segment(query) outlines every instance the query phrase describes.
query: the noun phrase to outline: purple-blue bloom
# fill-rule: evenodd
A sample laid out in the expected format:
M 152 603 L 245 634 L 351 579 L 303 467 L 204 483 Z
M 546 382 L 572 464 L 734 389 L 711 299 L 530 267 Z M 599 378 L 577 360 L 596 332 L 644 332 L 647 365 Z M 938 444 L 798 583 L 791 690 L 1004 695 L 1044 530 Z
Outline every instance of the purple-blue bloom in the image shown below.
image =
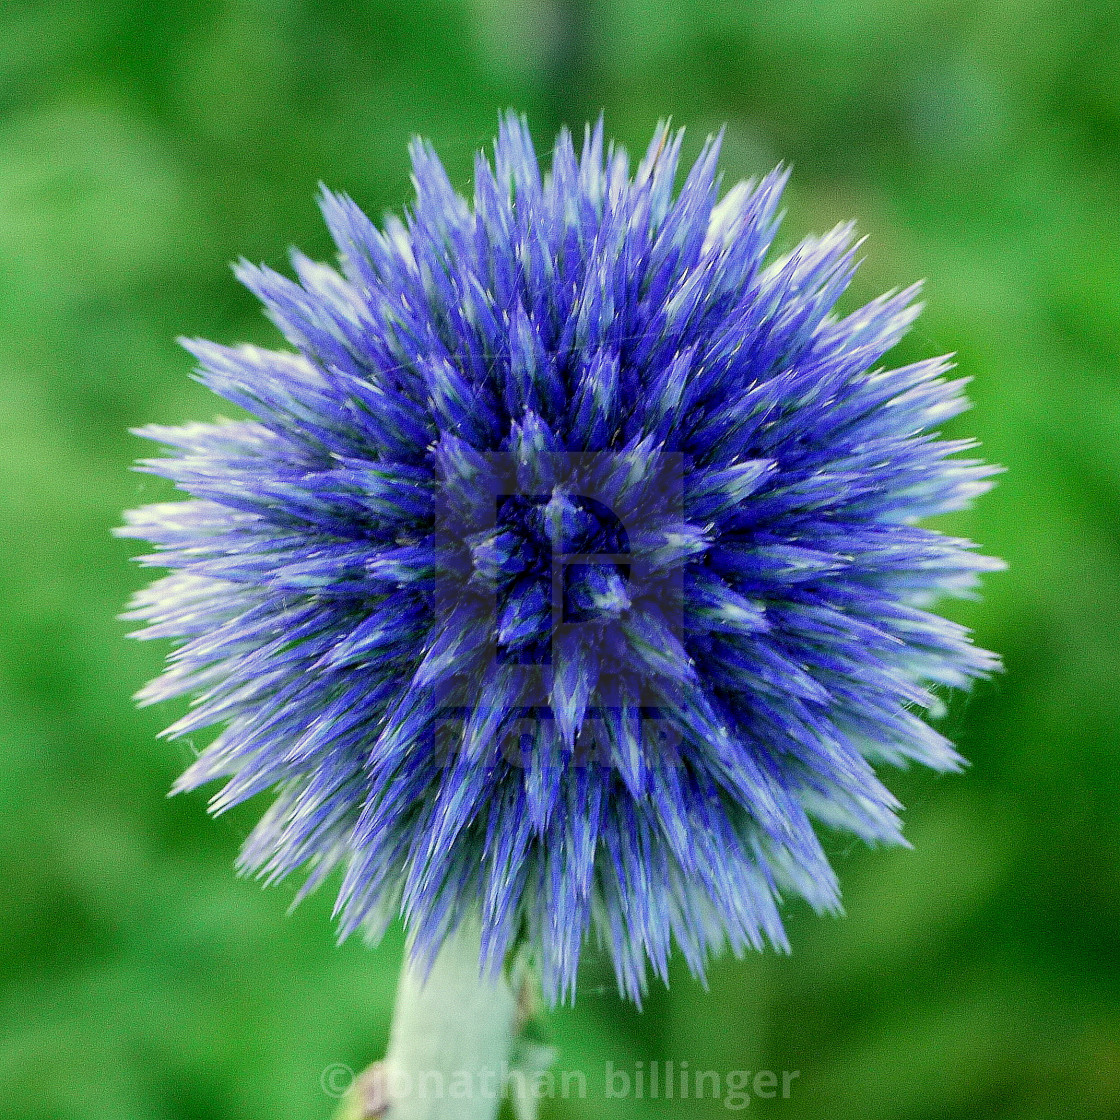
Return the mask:
M 269 790 L 275 799 L 245 844 L 239 866 L 273 880 L 304 868 L 303 894 L 340 868 L 340 928 L 376 938 L 400 914 L 419 954 L 430 955 L 467 914 L 482 921 L 484 963 L 496 967 L 520 945 L 537 960 L 549 1001 L 572 997 L 581 945 L 592 930 L 610 953 L 621 991 L 639 1001 L 651 969 L 664 978 L 673 941 L 697 974 L 713 950 L 786 945 L 778 902 L 798 894 L 819 910 L 838 909 L 839 889 L 815 828 L 843 829 L 871 842 L 901 843 L 896 801 L 874 773 L 873 763 L 959 768 L 953 747 L 920 717 L 998 664 L 959 627 L 926 609 L 940 596 L 969 594 L 980 573 L 1001 565 L 918 521 L 968 505 L 996 473 L 935 432 L 968 404 L 944 357 L 889 370 L 877 365 L 917 316 L 916 288 L 887 294 L 842 317 L 832 311 L 858 263 L 850 224 L 771 255 L 785 171 L 720 192 L 717 140 L 710 140 L 674 194 L 681 137 L 660 126 L 636 171 L 596 126 L 578 154 L 564 131 L 543 175 L 524 122 L 503 118 L 492 165 L 478 155 L 472 200 L 459 196 L 429 144 L 412 145 L 416 203 L 379 231 L 349 198 L 322 191 L 321 208 L 340 252 L 341 272 L 294 253 L 295 281 L 243 262 L 236 270 L 292 344 L 290 352 L 189 341 L 201 382 L 248 413 L 248 419 L 141 429 L 173 455 L 141 463 L 191 496 L 130 512 L 124 532 L 157 546 L 143 562 L 172 572 L 137 595 L 129 616 L 147 622 L 143 637 L 178 639 L 169 669 L 139 695 L 145 703 L 189 693 L 194 705 L 166 734 L 222 729 L 175 786 L 184 791 L 221 778 L 215 813 Z

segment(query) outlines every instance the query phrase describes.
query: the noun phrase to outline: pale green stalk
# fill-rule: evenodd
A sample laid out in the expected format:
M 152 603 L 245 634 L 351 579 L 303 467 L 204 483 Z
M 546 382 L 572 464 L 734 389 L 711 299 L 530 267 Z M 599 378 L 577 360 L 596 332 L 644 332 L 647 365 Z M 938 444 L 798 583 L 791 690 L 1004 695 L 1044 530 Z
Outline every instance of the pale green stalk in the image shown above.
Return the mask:
M 519 1001 L 506 975 L 480 975 L 480 939 L 477 924 L 465 925 L 444 942 L 429 972 L 406 958 L 399 983 L 388 1050 L 385 1059 L 361 1075 L 341 1105 L 340 1120 L 496 1120 L 510 1070 L 515 1037 L 525 1014 L 519 1015 Z

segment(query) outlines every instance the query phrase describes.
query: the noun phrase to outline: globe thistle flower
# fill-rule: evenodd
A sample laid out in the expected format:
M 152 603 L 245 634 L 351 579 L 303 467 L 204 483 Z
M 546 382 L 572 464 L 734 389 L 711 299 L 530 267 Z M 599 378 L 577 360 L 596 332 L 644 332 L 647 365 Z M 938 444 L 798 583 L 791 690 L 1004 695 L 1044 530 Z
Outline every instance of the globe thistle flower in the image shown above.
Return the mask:
M 543 174 L 524 122 L 503 119 L 491 163 L 477 157 L 472 200 L 459 196 L 428 143 L 411 146 L 416 203 L 379 230 L 349 198 L 322 190 L 321 209 L 340 251 L 341 272 L 293 253 L 296 281 L 244 262 L 235 270 L 292 344 L 285 352 L 188 340 L 201 382 L 248 413 L 249 419 L 140 429 L 174 454 L 141 463 L 192 497 L 132 511 L 122 532 L 157 546 L 143 561 L 172 571 L 136 597 L 130 616 L 148 622 L 143 636 L 180 640 L 167 671 L 140 694 L 145 703 L 190 693 L 194 706 L 166 732 L 181 737 L 218 724 L 222 730 L 177 783 L 177 791 L 224 779 L 210 806 L 217 813 L 270 789 L 275 799 L 245 844 L 240 867 L 275 880 L 303 868 L 305 892 L 341 868 L 340 929 L 376 936 L 399 913 L 418 955 L 430 957 L 468 913 L 482 926 L 482 962 L 494 967 L 521 945 L 537 959 L 549 1002 L 572 996 L 581 946 L 592 930 L 610 952 L 621 991 L 638 1001 L 650 970 L 664 978 L 673 941 L 696 973 L 718 948 L 785 947 L 779 899 L 798 894 L 820 911 L 838 908 L 839 889 L 815 828 L 843 829 L 869 842 L 902 843 L 895 800 L 873 771 L 876 762 L 956 770 L 961 758 L 920 716 L 997 665 L 961 628 L 926 609 L 938 596 L 967 594 L 994 562 L 917 521 L 962 506 L 989 487 L 994 469 L 960 456 L 972 443 L 938 438 L 935 429 L 967 405 L 944 357 L 888 370 L 877 365 L 917 316 L 916 288 L 889 293 L 842 317 L 832 311 L 858 263 L 851 224 L 772 256 L 784 170 L 720 193 L 717 139 L 709 141 L 674 194 L 682 134 L 660 127 L 633 175 L 625 152 L 589 129 L 579 155 L 564 131 Z

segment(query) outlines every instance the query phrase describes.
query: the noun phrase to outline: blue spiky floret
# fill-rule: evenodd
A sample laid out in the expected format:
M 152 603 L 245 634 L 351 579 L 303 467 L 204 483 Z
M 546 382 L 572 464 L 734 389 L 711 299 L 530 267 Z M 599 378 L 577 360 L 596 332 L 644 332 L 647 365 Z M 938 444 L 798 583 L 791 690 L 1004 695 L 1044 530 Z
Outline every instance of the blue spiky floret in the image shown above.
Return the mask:
M 558 137 L 549 174 L 542 175 L 523 120 L 502 120 L 492 166 L 479 154 L 471 202 L 457 195 L 429 144 L 412 144 L 416 204 L 379 231 L 349 198 L 322 191 L 321 207 L 341 254 L 341 273 L 294 253 L 295 281 L 243 262 L 236 270 L 295 348 L 294 353 L 189 341 L 203 382 L 252 419 L 140 430 L 175 454 L 141 463 L 193 497 L 132 511 L 122 532 L 158 547 L 144 562 L 173 572 L 138 594 L 129 616 L 149 623 L 142 636 L 180 640 L 167 671 L 140 694 L 145 703 L 191 693 L 195 704 L 167 735 L 223 727 L 175 788 L 227 780 L 210 804 L 216 813 L 270 789 L 276 798 L 245 845 L 240 866 L 273 880 L 304 867 L 306 892 L 339 866 L 341 929 L 376 936 L 400 913 L 420 954 L 431 954 L 466 913 L 481 915 L 484 960 L 493 966 L 522 944 L 537 957 L 550 1002 L 572 995 L 581 944 L 593 929 L 611 954 L 621 991 L 640 1000 L 650 967 L 664 978 L 673 939 L 696 973 L 712 950 L 784 945 L 779 895 L 800 894 L 819 910 L 838 908 L 838 886 L 812 821 L 877 842 L 901 842 L 896 801 L 872 771 L 875 761 L 956 769 L 960 757 L 918 714 L 939 707 L 933 688 L 965 686 L 997 665 L 961 628 L 925 610 L 937 596 L 966 594 L 996 562 L 916 521 L 964 506 L 989 486 L 993 469 L 957 455 L 972 445 L 931 432 L 967 404 L 943 357 L 887 371 L 875 366 L 917 316 L 916 288 L 888 294 L 841 318 L 831 312 L 856 267 L 853 227 L 845 224 L 768 262 L 785 172 L 718 193 L 718 140 L 710 140 L 674 195 L 681 136 L 661 126 L 633 177 L 625 153 L 591 128 L 578 158 L 567 132 Z M 547 582 L 558 550 L 634 560 L 566 568 L 559 616 Z M 627 515 L 630 537 L 585 494 L 594 485 Z M 679 465 L 676 498 L 657 502 L 667 463 Z M 501 746 L 511 723 L 530 730 L 521 755 Z M 544 698 L 526 695 L 527 666 L 540 666 Z M 649 727 L 671 734 L 674 750 L 659 758 Z M 595 724 L 599 751 L 581 755 L 580 739 Z M 514 486 L 494 486 L 502 462 L 516 477 Z

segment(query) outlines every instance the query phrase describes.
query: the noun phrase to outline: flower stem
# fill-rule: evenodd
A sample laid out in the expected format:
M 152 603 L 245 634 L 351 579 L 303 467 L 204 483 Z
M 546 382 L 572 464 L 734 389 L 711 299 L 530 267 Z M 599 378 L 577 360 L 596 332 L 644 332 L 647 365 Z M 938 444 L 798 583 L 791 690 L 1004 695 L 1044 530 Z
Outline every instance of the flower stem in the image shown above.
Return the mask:
M 444 942 L 429 972 L 406 957 L 399 982 L 388 1051 L 385 1060 L 361 1075 L 341 1107 L 339 1117 L 353 1120 L 494 1120 L 499 1110 L 513 1043 L 518 1002 L 505 976 L 480 976 L 480 937 L 476 926 L 464 926 Z

